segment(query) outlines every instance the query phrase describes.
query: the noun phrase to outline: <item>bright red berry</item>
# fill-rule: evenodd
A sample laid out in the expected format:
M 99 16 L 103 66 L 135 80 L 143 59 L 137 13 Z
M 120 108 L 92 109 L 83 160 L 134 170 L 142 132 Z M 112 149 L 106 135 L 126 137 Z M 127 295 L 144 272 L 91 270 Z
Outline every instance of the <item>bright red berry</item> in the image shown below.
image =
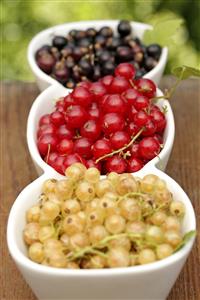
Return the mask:
M 135 100 L 134 106 L 138 111 L 149 107 L 149 99 L 145 96 L 142 95 L 138 96 Z
M 89 168 L 95 167 L 96 168 L 101 172 L 101 162 L 96 163 L 93 159 L 90 159 L 86 161 L 86 167 Z
M 141 127 L 145 125 L 149 120 L 149 116 L 148 115 L 145 111 L 142 110 L 138 112 L 134 115 L 134 121 L 137 126 Z
M 137 98 L 138 97 L 142 95 L 142 94 L 139 93 L 136 89 L 130 88 L 126 90 L 123 94 L 123 99 L 124 97 L 129 105 L 134 105 L 135 101 Z
M 139 156 L 139 143 L 136 142 L 134 143 L 130 146 L 129 150 L 131 154 L 131 157 L 138 158 Z
M 165 129 L 166 124 L 166 120 L 165 116 L 160 110 L 156 110 L 154 109 L 151 113 L 151 115 L 153 122 L 156 126 L 157 130 L 156 131 L 160 133 Z
M 114 77 L 111 75 L 107 75 L 100 79 L 100 80 L 104 85 L 107 89 L 110 85 Z
M 82 163 L 83 161 L 81 157 L 76 153 L 72 153 L 74 154 L 71 154 L 67 156 L 64 158 L 63 167 L 63 171 L 64 171 L 71 165 L 75 163 L 80 162 Z
M 107 134 L 109 134 L 114 133 L 114 132 L 123 130 L 125 126 L 125 122 L 123 117 L 119 114 L 115 113 L 106 113 L 102 118 L 102 130 Z
M 87 118 L 87 113 L 85 109 L 79 105 L 71 105 L 73 106 L 69 106 L 66 112 L 66 124 L 71 128 L 80 128 L 85 122 Z
M 109 92 L 113 94 L 120 94 L 122 93 L 130 87 L 130 85 L 127 79 L 126 78 L 117 76 L 116 78 L 115 76 L 111 83 L 109 87 Z
M 112 149 L 109 141 L 105 139 L 100 139 L 95 142 L 95 143 L 92 147 L 92 153 L 95 159 L 96 159 L 105 155 L 109 153 L 111 153 Z
M 126 63 L 123 63 L 119 64 L 115 70 L 115 75 L 117 76 L 121 76 L 126 78 L 127 79 L 132 79 L 134 78 L 136 73 L 135 69 L 132 64 Z
M 120 113 L 121 114 L 125 114 L 127 109 L 126 103 L 125 102 L 121 96 L 117 94 L 112 94 L 114 95 L 108 95 L 105 99 L 101 106 L 102 106 L 103 110 L 107 113 L 112 112 Z
M 51 121 L 54 125 L 59 126 L 65 123 L 64 115 L 63 113 L 59 111 L 54 111 L 56 112 L 51 113 Z
M 125 172 L 126 170 L 127 164 L 125 160 L 121 157 L 117 155 L 115 155 L 113 156 L 108 158 L 106 162 L 106 168 L 107 172 L 115 172 L 120 174 Z
M 48 134 L 56 134 L 56 131 L 57 129 L 55 125 L 50 123 L 51 124 L 45 124 L 40 126 L 38 130 L 37 135 L 38 139 L 41 135 Z
M 62 125 L 57 128 L 57 132 L 56 133 L 59 139 L 67 138 L 68 139 L 72 139 L 74 135 L 74 130 L 68 128 L 66 124 L 64 124 Z
M 59 144 L 57 146 L 57 150 L 59 154 L 64 154 L 68 155 L 68 154 L 72 153 L 73 149 L 73 141 L 66 138 L 65 138 L 61 140 L 60 140 Z
M 130 137 L 128 133 L 124 131 L 117 131 L 111 135 L 110 140 L 111 144 L 113 149 L 119 149 L 128 144 L 130 140 Z
M 130 136 L 134 136 L 139 132 L 140 128 L 140 127 L 133 122 L 130 122 L 127 127 L 127 131 Z
M 140 155 L 143 159 L 150 160 L 156 156 L 157 156 L 160 150 L 160 145 L 156 139 L 152 137 L 144 137 L 139 143 L 139 151 Z
M 92 83 L 90 87 L 90 91 L 94 96 L 94 97 L 98 102 L 99 100 L 99 99 L 103 97 L 107 92 L 105 85 L 104 85 L 100 82 L 96 82 Z
M 132 157 L 128 160 L 127 165 L 127 171 L 131 173 L 139 171 L 143 166 L 143 162 L 139 159 L 134 157 Z
M 101 131 L 101 127 L 100 127 L 99 123 L 94 120 L 89 120 L 83 125 L 85 126 L 81 127 L 80 134 L 81 132 L 81 136 L 88 138 L 93 141 L 97 140 L 100 135 Z
M 92 101 L 93 99 L 92 95 L 89 90 L 84 87 L 80 86 L 77 86 L 74 90 L 72 94 L 72 96 L 76 104 L 77 104 L 84 107 L 88 107 Z
M 134 82 L 139 92 L 143 94 L 145 96 L 149 98 L 151 98 L 155 97 L 156 93 L 156 86 L 152 80 L 144 78 L 140 78 L 134 81 Z
M 42 116 L 39 121 L 39 126 L 49 124 L 51 123 L 51 119 L 50 114 L 46 114 Z
M 76 139 L 74 143 L 74 152 L 79 154 L 82 157 L 88 159 L 92 156 L 91 151 L 91 147 L 92 145 L 91 140 L 87 139 L 89 138 L 83 137 L 79 137 L 81 138 Z
M 56 135 L 49 134 L 45 134 L 40 137 L 37 142 L 38 149 L 41 155 L 44 156 L 49 152 L 47 151 L 52 151 L 56 150 L 56 145 L 57 147 L 58 140 L 56 136 Z

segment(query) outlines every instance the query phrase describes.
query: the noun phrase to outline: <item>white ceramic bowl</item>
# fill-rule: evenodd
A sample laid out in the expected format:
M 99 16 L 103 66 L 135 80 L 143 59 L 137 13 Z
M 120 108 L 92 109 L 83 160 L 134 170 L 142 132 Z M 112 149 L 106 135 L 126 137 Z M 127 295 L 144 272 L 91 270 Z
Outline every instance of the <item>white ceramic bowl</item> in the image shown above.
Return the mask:
M 82 269 L 78 270 L 74 269 L 58 269 L 37 264 L 30 260 L 27 256 L 27 249 L 23 240 L 22 232 L 25 225 L 25 216 L 26 210 L 36 203 L 41 190 L 42 182 L 48 178 L 52 178 L 52 175 L 48 171 L 33 182 L 22 191 L 14 203 L 9 215 L 7 231 L 7 239 L 9 251 L 17 266 L 23 275 L 26 281 L 32 289 L 38 299 L 70 300 L 74 299 L 79 300 L 85 299 L 90 300 L 104 299 L 109 300 L 131 300 L 161 300 L 166 299 L 191 250 L 195 239 L 193 237 L 184 247 L 174 254 L 167 258 L 147 265 L 135 266 L 126 268 L 86 270 Z M 169 189 L 173 193 L 174 199 L 181 201 L 185 204 L 186 212 L 183 222 L 183 233 L 196 229 L 196 223 L 193 208 L 188 197 L 179 185 L 170 177 L 151 165 L 151 167 L 147 166 L 134 175 L 143 177 L 146 173 L 151 173 L 157 175 L 166 181 Z M 63 176 L 55 173 L 53 177 L 58 179 Z
M 116 33 L 117 25 L 120 20 L 102 20 L 100 21 L 84 21 L 64 24 L 52 27 L 42 31 L 35 36 L 31 41 L 28 48 L 28 61 L 32 71 L 36 79 L 37 84 L 40 90 L 42 91 L 48 87 L 48 86 L 53 84 L 57 81 L 48 75 L 43 72 L 38 66 L 35 59 L 35 54 L 38 49 L 45 44 L 51 44 L 52 38 L 56 35 L 66 35 L 72 29 L 77 29 L 84 30 L 90 27 L 95 27 L 93 28 L 99 29 L 103 26 L 110 26 Z M 154 68 L 143 77 L 149 78 L 158 84 L 161 78 L 167 61 L 167 57 L 168 51 L 166 47 L 163 47 L 161 55 L 159 61 L 155 68 Z M 135 22 L 131 22 L 134 34 L 141 39 L 145 30 L 153 28 L 150 25 L 142 23 Z
M 60 97 L 67 95 L 71 91 L 65 88 L 61 85 L 56 83 L 48 88 L 39 95 L 34 102 L 32 106 L 28 117 L 27 128 L 27 138 L 28 148 L 39 175 L 47 171 L 52 173 L 52 169 L 55 172 L 41 157 L 38 150 L 37 145 L 37 133 L 39 120 L 42 115 L 52 112 L 54 107 L 55 101 Z M 172 110 L 170 105 L 168 101 L 164 99 L 160 99 L 158 102 L 159 107 L 164 106 L 168 107 L 166 115 L 167 123 L 164 134 L 164 146 L 159 155 L 146 164 L 146 166 L 153 165 L 157 166 L 160 169 L 165 170 L 172 148 L 174 139 L 175 131 L 174 120 Z M 157 88 L 157 96 L 163 95 L 161 91 Z

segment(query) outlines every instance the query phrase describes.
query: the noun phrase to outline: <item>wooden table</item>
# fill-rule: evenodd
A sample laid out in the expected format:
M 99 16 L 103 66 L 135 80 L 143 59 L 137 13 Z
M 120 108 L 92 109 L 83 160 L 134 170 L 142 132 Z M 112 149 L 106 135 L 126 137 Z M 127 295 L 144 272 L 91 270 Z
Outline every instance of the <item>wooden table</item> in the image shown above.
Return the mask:
M 39 92 L 34 83 L 11 82 L 5 82 L 2 84 L 1 95 L 1 161 L 2 173 L 1 180 L 0 215 L 0 239 L 1 251 L 0 256 L 1 260 L 0 265 L 0 300 L 32 300 L 36 298 L 21 276 L 8 253 L 6 241 L 6 227 L 8 214 L 13 202 L 18 194 L 23 188 L 37 177 L 26 143 L 26 123 L 29 110 L 33 101 Z M 200 134 L 199 130 L 200 126 L 200 81 L 196 79 L 192 79 L 183 82 L 176 92 L 171 102 L 174 111 L 176 127 L 176 136 L 173 151 L 166 172 L 182 185 L 183 189 L 187 192 L 194 206 L 196 213 L 198 227 L 200 231 Z M 200 299 L 200 241 L 198 236 L 191 254 L 186 264 L 168 298 L 168 300 L 196 300 Z M 163 88 L 169 87 L 173 82 L 173 78 L 167 77 L 163 79 L 161 86 Z

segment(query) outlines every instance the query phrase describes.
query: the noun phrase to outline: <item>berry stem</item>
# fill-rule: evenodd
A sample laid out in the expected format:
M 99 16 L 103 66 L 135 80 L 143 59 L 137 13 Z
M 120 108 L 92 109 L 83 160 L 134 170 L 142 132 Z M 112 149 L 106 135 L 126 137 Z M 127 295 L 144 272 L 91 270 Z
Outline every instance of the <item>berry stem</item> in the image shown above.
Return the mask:
M 51 144 L 48 144 L 48 149 L 47 154 L 46 163 L 48 163 L 50 151 L 51 149 Z
M 123 147 L 114 151 L 110 153 L 106 154 L 103 156 L 99 158 L 95 161 L 97 163 L 102 160 L 106 158 L 110 157 L 121 152 L 122 152 L 131 146 L 137 139 L 141 134 L 143 132 L 144 128 L 141 128 L 135 136 L 133 136 L 133 137 L 129 143 Z

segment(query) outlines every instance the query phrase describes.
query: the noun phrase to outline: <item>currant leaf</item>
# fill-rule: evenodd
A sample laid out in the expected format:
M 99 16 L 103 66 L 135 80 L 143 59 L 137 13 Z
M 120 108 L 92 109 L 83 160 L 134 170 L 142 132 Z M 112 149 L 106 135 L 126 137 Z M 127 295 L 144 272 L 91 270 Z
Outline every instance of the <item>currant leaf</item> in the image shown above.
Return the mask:
M 176 18 L 177 19 L 165 20 L 154 25 L 153 29 L 150 29 L 145 31 L 143 39 L 144 43 L 148 44 L 157 43 L 161 45 L 162 46 L 170 46 L 172 42 L 173 38 L 175 34 L 182 24 L 184 20 L 180 19 Z
M 200 68 L 196 68 L 183 65 L 184 66 L 181 66 L 177 67 L 172 70 L 172 73 L 181 80 L 187 79 L 192 76 L 199 77 L 200 77 Z
M 188 242 L 190 239 L 196 236 L 196 231 L 194 230 L 187 232 L 184 236 L 181 242 L 176 248 L 174 252 L 174 253 L 178 251 L 184 247 Z

